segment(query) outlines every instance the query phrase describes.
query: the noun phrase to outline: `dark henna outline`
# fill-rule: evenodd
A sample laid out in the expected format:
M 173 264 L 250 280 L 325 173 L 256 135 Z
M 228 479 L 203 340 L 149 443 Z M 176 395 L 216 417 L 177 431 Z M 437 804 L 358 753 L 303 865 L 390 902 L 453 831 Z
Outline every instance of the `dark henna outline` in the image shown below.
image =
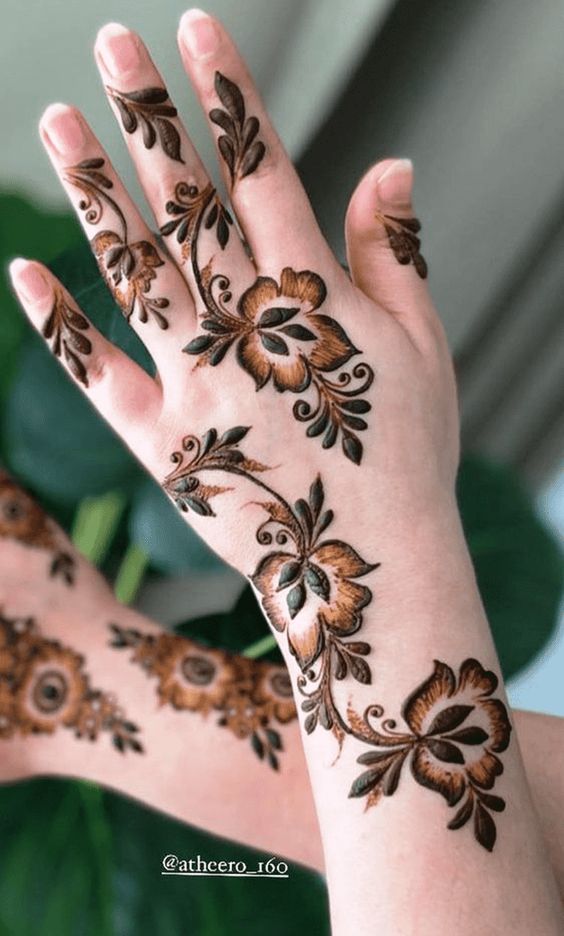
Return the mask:
M 246 117 L 245 101 L 241 92 L 237 85 L 216 70 L 214 82 L 215 90 L 224 108 L 213 108 L 209 113 L 209 120 L 224 131 L 217 139 L 218 148 L 222 158 L 229 170 L 232 187 L 238 179 L 242 179 L 254 172 L 266 154 L 265 144 L 260 140 L 256 139 L 260 128 L 260 122 L 256 116 Z
M 497 777 L 503 773 L 503 764 L 497 756 L 508 748 L 512 728 L 506 707 L 501 700 L 492 697 L 498 686 L 498 677 L 491 671 L 485 670 L 477 660 L 470 658 L 461 663 L 458 675 L 445 663 L 435 660 L 433 673 L 407 698 L 402 708 L 402 718 L 408 727 L 407 731 L 398 730 L 394 719 L 384 719 L 379 730 L 371 724 L 371 719 L 383 719 L 384 711 L 380 705 L 370 705 L 361 717 L 349 706 L 350 733 L 359 740 L 376 748 L 361 755 L 356 761 L 368 768 L 352 783 L 349 797 L 367 797 L 366 809 L 376 804 L 382 796 L 390 796 L 396 793 L 404 764 L 409 760 L 412 774 L 417 783 L 442 795 L 450 807 L 463 803 L 446 827 L 451 830 L 461 829 L 474 816 L 474 837 L 490 853 L 495 845 L 497 831 L 491 812 L 503 812 L 506 801 L 491 792 Z M 472 761 L 467 751 L 481 747 L 481 756 Z M 468 704 L 456 704 L 456 696 Z M 478 724 L 464 724 L 478 718 Z M 432 713 L 434 717 L 425 727 Z
M 0 645 L 1 649 L 0 682 L 0 738 L 11 738 L 17 735 L 53 734 L 58 727 L 73 729 L 75 737 L 96 741 L 102 731 L 110 732 L 114 747 L 123 754 L 128 750 L 143 754 L 143 747 L 137 737 L 138 726 L 126 718 L 113 693 L 107 693 L 92 687 L 85 666 L 85 657 L 58 641 L 43 637 L 34 618 L 6 618 L 0 610 Z
M 201 269 L 198 257 L 198 241 L 201 230 L 214 227 L 221 247 L 228 231 L 225 213 L 211 184 L 201 190 L 183 181 L 176 186 L 174 199 L 167 202 L 166 211 L 176 217 L 160 227 L 161 234 L 166 237 L 176 232 L 177 241 L 183 244 L 184 259 L 190 258 L 193 275 L 205 309 L 201 322 L 202 333 L 190 341 L 183 351 L 199 357 L 197 365 L 218 366 L 234 344 L 239 364 L 254 379 L 257 391 L 271 381 L 278 391 L 300 394 L 311 388 L 316 394 L 315 403 L 300 398 L 293 406 L 294 418 L 308 424 L 306 435 L 311 438 L 323 436 L 322 447 L 328 449 L 334 446 L 340 434 L 343 453 L 355 464 L 360 464 L 364 448 L 357 434 L 369 428 L 364 416 L 371 410 L 371 405 L 363 396 L 373 384 L 374 371 L 366 362 L 359 362 L 350 371 L 343 369 L 350 359 L 360 353 L 335 319 L 318 311 L 326 299 L 326 287 L 320 276 L 307 270 L 297 272 L 289 268 L 282 269 L 279 285 L 270 277 L 258 277 L 231 309 L 234 299 L 229 278 L 221 273 L 212 273 L 212 261 Z M 289 368 L 285 363 L 291 348 L 294 353 L 294 363 Z M 280 297 L 293 301 L 293 307 L 280 305 Z M 294 321 L 299 314 L 304 324 Z M 265 290 L 270 294 L 267 302 L 264 298 Z M 304 302 L 311 308 L 302 310 Z M 312 351 L 304 351 L 312 343 Z M 328 376 L 339 371 L 335 378 Z
M 279 753 L 284 750 L 280 732 L 273 727 L 273 723 L 284 725 L 297 718 L 289 677 L 284 667 L 240 657 L 222 650 L 197 645 L 182 637 L 166 632 L 156 635 L 113 623 L 109 625 L 111 632 L 110 646 L 117 649 L 133 648 L 131 662 L 140 665 L 149 677 L 157 677 L 158 683 L 157 690 L 161 704 L 168 704 L 178 711 L 191 711 L 206 715 L 212 711 L 218 714 L 217 724 L 228 729 L 239 739 L 249 741 L 252 749 L 258 758 L 266 761 L 275 770 L 279 770 Z
M 27 548 L 45 550 L 51 554 L 49 577 L 59 578 L 68 586 L 74 585 L 75 579 L 76 563 L 74 557 L 57 543 L 57 529 L 44 511 L 30 495 L 7 475 L 0 472 L 0 537 L 14 540 Z
M 151 282 L 156 278 L 155 269 L 164 265 L 164 261 L 150 242 L 143 240 L 130 243 L 128 239 L 128 225 L 123 211 L 109 192 L 114 184 L 103 171 L 106 161 L 101 156 L 85 160 L 64 170 L 63 176 L 65 181 L 79 189 L 85 197 L 79 202 L 79 209 L 85 213 L 85 221 L 90 224 L 99 224 L 104 212 L 104 203 L 113 211 L 120 228 L 119 233 L 111 230 L 99 231 L 90 242 L 101 270 L 128 323 L 136 310 L 139 321 L 145 324 L 151 315 L 163 331 L 170 325 L 161 310 L 168 308 L 171 302 L 165 297 L 150 297 Z M 123 278 L 129 290 L 124 294 L 118 288 Z
M 334 520 L 333 510 L 324 509 L 324 489 L 319 475 L 310 487 L 308 500 L 301 498 L 292 506 L 277 492 L 256 475 L 267 470 L 266 466 L 247 457 L 238 447 L 249 431 L 248 427 L 237 426 L 218 436 L 216 429 L 209 429 L 201 439 L 191 434 L 183 438 L 181 450 L 170 455 L 174 468 L 163 482 L 163 489 L 183 512 L 193 511 L 201 516 L 216 516 L 210 499 L 231 489 L 202 483 L 199 473 L 217 471 L 242 477 L 265 492 L 269 500 L 258 502 L 268 516 L 255 533 L 259 545 L 281 547 L 267 553 L 260 561 L 250 579 L 261 596 L 262 606 L 273 627 L 279 632 L 286 630 L 289 648 L 303 671 L 298 679 L 298 689 L 305 698 L 301 708 L 308 713 L 305 726 L 309 734 L 318 724 L 334 733 L 340 744 L 349 727 L 336 708 L 332 694 L 332 677 L 341 680 L 349 673 L 359 682 L 367 684 L 371 681 L 370 670 L 364 658 L 371 650 L 363 641 L 344 642 L 342 638 L 354 635 L 361 628 L 363 611 L 373 599 L 371 589 L 355 581 L 375 570 L 380 564 L 367 564 L 352 547 L 340 540 L 320 538 Z M 309 601 L 322 600 L 307 629 L 299 629 L 292 622 Z M 332 610 L 332 591 L 341 594 L 338 617 Z M 318 683 L 311 693 L 305 690 L 310 683 Z M 319 673 L 313 668 L 319 659 Z
M 48 317 L 43 324 L 41 332 L 56 357 L 64 361 L 72 375 L 85 387 L 89 387 L 87 369 L 82 358 L 90 356 L 93 347 L 90 339 L 83 333 L 89 330 L 90 324 L 83 314 L 75 307 L 71 306 L 61 288 L 53 287 L 53 303 Z
M 428 266 L 420 251 L 421 239 L 417 236 L 421 229 L 421 223 L 416 217 L 402 218 L 377 212 L 375 218 L 384 226 L 390 246 L 398 263 L 404 265 L 413 264 L 418 275 L 422 279 L 426 279 L 428 274 Z
M 106 90 L 110 98 L 116 104 L 124 131 L 132 135 L 141 126 L 143 142 L 146 149 L 152 149 L 157 139 L 164 153 L 173 160 L 185 164 L 180 154 L 181 145 L 180 134 L 169 118 L 178 117 L 177 109 L 172 105 L 165 87 L 151 87 L 126 93 L 106 85 Z

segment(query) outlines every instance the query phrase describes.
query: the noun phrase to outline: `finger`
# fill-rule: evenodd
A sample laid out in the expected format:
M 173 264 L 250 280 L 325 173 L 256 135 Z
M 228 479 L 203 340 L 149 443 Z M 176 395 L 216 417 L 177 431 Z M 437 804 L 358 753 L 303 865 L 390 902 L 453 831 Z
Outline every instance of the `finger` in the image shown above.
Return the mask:
M 231 291 L 240 294 L 252 283 L 256 275 L 231 216 L 222 204 L 198 155 L 178 117 L 161 77 L 141 39 L 121 25 L 111 23 L 100 29 L 95 46 L 96 58 L 111 106 L 121 128 L 140 181 L 169 250 L 186 277 L 194 298 L 199 295 L 203 303 L 207 301 L 201 272 L 212 259 L 214 267 L 230 280 Z
M 234 44 L 219 22 L 198 10 L 190 10 L 181 18 L 178 37 L 183 62 L 206 114 L 218 145 L 220 160 L 235 210 L 260 271 L 277 275 L 285 265 L 300 269 L 307 266 L 332 272 L 339 279 L 344 276 L 320 231 L 303 187 L 271 123 L 246 67 Z
M 27 316 L 72 378 L 88 396 L 96 408 L 131 448 L 141 456 L 140 449 L 148 434 L 147 429 L 157 420 L 161 405 L 161 393 L 156 383 L 134 362 L 103 337 L 78 308 L 71 295 L 45 266 L 36 262 L 18 258 L 10 266 L 10 275 L 15 290 Z
M 427 265 L 420 251 L 420 224 L 414 216 L 412 204 L 413 169 L 410 161 L 387 159 L 373 166 L 358 185 L 350 200 L 345 223 L 348 261 L 353 281 L 364 293 L 393 314 L 410 331 L 428 327 L 430 317 L 436 317 L 427 284 Z
M 103 149 L 79 112 L 65 105 L 55 104 L 48 107 L 40 122 L 41 136 L 49 156 L 89 238 L 101 271 L 124 315 L 143 341 L 164 378 L 170 371 L 174 352 L 180 366 L 183 362 L 180 349 L 194 330 L 195 316 L 193 305 L 185 283 L 174 263 L 159 246 L 126 191 Z

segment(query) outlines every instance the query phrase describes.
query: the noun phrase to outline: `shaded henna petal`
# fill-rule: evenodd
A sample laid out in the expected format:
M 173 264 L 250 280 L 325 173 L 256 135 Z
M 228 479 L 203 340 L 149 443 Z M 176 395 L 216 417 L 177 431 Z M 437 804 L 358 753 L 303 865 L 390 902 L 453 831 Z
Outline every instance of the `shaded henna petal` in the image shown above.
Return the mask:
M 424 743 L 419 743 L 413 753 L 411 764 L 412 773 L 416 781 L 421 785 L 441 794 L 450 806 L 456 805 L 462 797 L 466 788 L 466 782 L 462 770 L 455 768 L 451 769 L 437 762 L 431 754 Z
M 455 686 L 455 678 L 452 669 L 444 663 L 435 660 L 433 674 L 411 694 L 403 705 L 402 714 L 404 719 L 412 731 L 419 736 L 425 734 L 424 722 L 434 704 L 441 699 L 448 699 L 453 694 Z
M 342 326 L 332 318 L 326 315 L 318 314 L 308 315 L 307 321 L 316 331 L 318 340 L 311 352 L 309 359 L 313 367 L 324 372 L 331 372 L 343 366 L 349 361 L 351 357 L 359 353 L 357 348 L 352 344 Z
M 325 300 L 327 292 L 324 282 L 319 275 L 309 270 L 299 272 L 287 267 L 282 270 L 280 281 L 280 294 L 294 298 L 306 303 L 315 311 Z

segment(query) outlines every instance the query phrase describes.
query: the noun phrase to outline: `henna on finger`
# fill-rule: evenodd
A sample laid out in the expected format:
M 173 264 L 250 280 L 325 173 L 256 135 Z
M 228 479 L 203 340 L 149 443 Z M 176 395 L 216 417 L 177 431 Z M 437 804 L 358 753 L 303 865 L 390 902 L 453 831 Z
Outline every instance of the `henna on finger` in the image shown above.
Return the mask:
M 448 824 L 448 830 L 459 830 L 473 818 L 473 833 L 478 843 L 491 853 L 498 835 L 492 813 L 505 811 L 505 800 L 490 792 L 503 771 L 503 764 L 498 755 L 508 748 L 512 728 L 506 707 L 500 699 L 492 697 L 498 687 L 498 677 L 470 657 L 462 663 L 457 676 L 446 663 L 435 660 L 433 674 L 409 696 L 402 707 L 402 717 L 407 727 L 399 730 L 394 719 L 386 719 L 376 728 L 373 721 L 383 719 L 384 711 L 380 705 L 370 705 L 361 718 L 350 706 L 348 714 L 351 735 L 374 748 L 359 756 L 357 762 L 367 768 L 353 783 L 349 793 L 349 797 L 366 797 L 366 809 L 375 805 L 384 797 L 396 793 L 405 764 L 409 762 L 412 776 L 418 784 L 442 795 L 450 808 L 462 804 Z
M 63 173 L 64 180 L 79 189 L 84 195 L 78 206 L 88 224 L 99 224 L 104 214 L 105 206 L 110 209 L 117 224 L 117 230 L 105 229 L 95 234 L 91 241 L 91 245 L 101 271 L 125 318 L 129 322 L 135 313 L 139 323 L 145 324 L 152 318 L 162 331 L 168 329 L 169 323 L 162 311 L 170 306 L 169 298 L 161 296 L 154 297 L 150 294 L 153 282 L 157 277 L 156 270 L 165 263 L 152 243 L 146 240 L 129 242 L 128 225 L 123 211 L 110 193 L 115 185 L 105 172 L 105 160 L 101 157 L 93 157 L 66 168 Z
M 124 131 L 132 135 L 140 126 L 145 149 L 152 149 L 157 141 L 165 154 L 174 161 L 185 163 L 180 154 L 181 145 L 180 134 L 170 119 L 178 116 L 177 110 L 170 100 L 166 87 L 151 87 L 131 92 L 122 92 L 107 85 L 106 90 L 111 100 L 115 102 Z
M 30 617 L 7 618 L 0 610 L 0 739 L 42 734 L 52 735 L 59 727 L 72 730 L 76 738 L 96 741 L 102 732 L 109 733 L 114 747 L 121 753 L 128 751 L 143 753 L 143 747 L 138 738 L 139 728 L 126 717 L 114 694 L 93 687 L 85 667 L 85 658 L 60 642 L 43 637 L 36 621 Z
M 262 140 L 257 138 L 261 124 L 256 116 L 247 117 L 243 95 L 236 84 L 217 71 L 214 82 L 215 90 L 223 108 L 213 108 L 209 113 L 209 119 L 224 131 L 217 139 L 218 150 L 229 171 L 232 186 L 240 179 L 252 174 L 265 156 L 266 148 Z
M 282 737 L 275 724 L 284 725 L 297 718 L 289 677 L 284 667 L 233 655 L 225 651 L 196 645 L 186 639 L 170 633 L 149 634 L 134 628 L 124 628 L 116 624 L 111 624 L 112 637 L 109 645 L 117 649 L 133 649 L 131 661 L 141 666 L 149 676 L 158 679 L 157 691 L 161 704 L 170 706 L 179 711 L 191 711 L 206 715 L 213 712 L 218 716 L 217 724 L 229 730 L 239 739 L 249 741 L 252 749 L 259 759 L 264 759 L 276 771 L 279 767 L 279 756 L 283 748 Z
M 59 533 L 55 525 L 39 505 L 18 485 L 8 475 L 0 473 L 0 537 L 15 540 L 25 547 L 32 549 L 44 550 L 50 555 L 49 574 L 51 578 L 59 578 L 68 586 L 75 584 L 76 560 L 59 542 Z
M 89 387 L 87 368 L 83 358 L 90 356 L 92 351 L 92 343 L 85 333 L 89 330 L 90 324 L 84 315 L 75 307 L 70 304 L 62 290 L 55 287 L 53 294 L 53 304 L 48 317 L 45 321 L 41 330 L 42 335 L 50 345 L 53 354 L 58 358 L 64 360 L 71 374 L 85 387 Z
M 421 229 L 421 222 L 416 218 L 401 218 L 378 212 L 375 215 L 375 219 L 384 226 L 390 246 L 398 263 L 404 265 L 413 264 L 417 273 L 421 279 L 426 279 L 428 274 L 428 266 L 420 252 L 421 241 L 418 235 Z

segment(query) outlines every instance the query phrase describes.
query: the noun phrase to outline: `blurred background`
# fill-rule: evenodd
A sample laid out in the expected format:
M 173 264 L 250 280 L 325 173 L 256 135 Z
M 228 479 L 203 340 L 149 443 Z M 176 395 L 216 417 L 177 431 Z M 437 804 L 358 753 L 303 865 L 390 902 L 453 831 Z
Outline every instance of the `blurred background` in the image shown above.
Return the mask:
M 564 19 L 560 0 L 347 0 L 210 0 L 206 7 L 228 26 L 248 61 L 276 125 L 298 167 L 326 235 L 343 260 L 342 220 L 349 195 L 368 164 L 387 156 L 411 157 L 416 169 L 415 196 L 431 287 L 454 349 L 461 392 L 464 456 L 459 479 L 459 499 L 467 537 L 514 705 L 564 715 L 564 624 L 562 616 L 564 509 L 564 171 L 561 152 L 564 135 Z M 104 0 L 78 6 L 70 0 L 30 1 L 6 7 L 0 41 L 2 76 L 0 179 L 0 460 L 67 528 L 82 551 L 106 571 L 119 596 L 173 629 L 241 651 L 265 636 L 265 625 L 241 578 L 211 555 L 80 395 L 25 324 L 5 281 L 5 265 L 16 253 L 48 261 L 98 326 L 149 370 L 150 362 L 112 303 L 40 144 L 35 125 L 45 105 L 59 99 L 79 106 L 103 141 L 133 194 L 144 204 L 89 52 L 98 27 L 113 19 L 143 33 L 202 157 L 215 167 L 212 143 L 176 53 L 175 27 L 186 6 L 179 0 Z M 160 878 L 158 865 L 164 852 L 245 859 L 245 849 L 204 835 L 113 794 L 80 782 L 38 781 L 0 789 L 0 933 L 15 936 L 189 934 L 327 932 L 326 896 L 320 879 L 294 866 L 288 882 Z

